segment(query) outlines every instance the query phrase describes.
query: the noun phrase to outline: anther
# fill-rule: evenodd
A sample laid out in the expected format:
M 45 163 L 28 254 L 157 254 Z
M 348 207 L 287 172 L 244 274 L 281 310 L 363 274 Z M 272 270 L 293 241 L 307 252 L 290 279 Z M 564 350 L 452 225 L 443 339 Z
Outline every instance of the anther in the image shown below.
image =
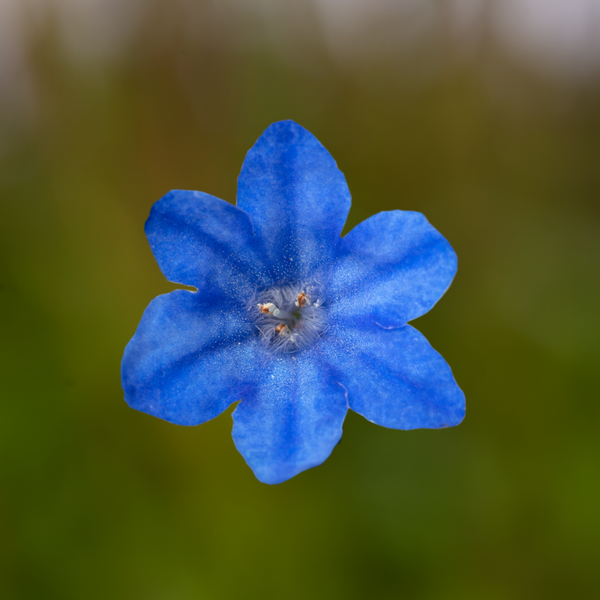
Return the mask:
M 296 301 L 295 300 L 295 305 L 300 308 L 307 306 L 310 306 L 311 302 L 309 296 L 303 291 L 301 291 L 298 295 Z
M 291 331 L 290 327 L 285 324 L 281 323 L 275 327 L 275 332 L 278 334 L 282 337 L 286 337 L 290 335 Z
M 274 304 L 269 302 L 270 303 L 262 304 L 257 304 L 258 307 L 261 313 L 266 314 L 271 314 L 276 317 L 278 317 L 280 313 L 280 311 Z

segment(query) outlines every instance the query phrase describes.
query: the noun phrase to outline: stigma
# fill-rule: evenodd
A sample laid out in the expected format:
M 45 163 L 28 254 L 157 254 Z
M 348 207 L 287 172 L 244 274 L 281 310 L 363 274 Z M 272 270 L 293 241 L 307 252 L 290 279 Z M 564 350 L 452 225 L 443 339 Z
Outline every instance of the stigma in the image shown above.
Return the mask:
M 327 317 L 325 303 L 320 284 L 316 282 L 299 282 L 286 284 L 258 291 L 249 306 L 257 329 L 257 334 L 266 349 L 274 353 L 295 353 L 314 344 L 325 332 L 327 328 Z

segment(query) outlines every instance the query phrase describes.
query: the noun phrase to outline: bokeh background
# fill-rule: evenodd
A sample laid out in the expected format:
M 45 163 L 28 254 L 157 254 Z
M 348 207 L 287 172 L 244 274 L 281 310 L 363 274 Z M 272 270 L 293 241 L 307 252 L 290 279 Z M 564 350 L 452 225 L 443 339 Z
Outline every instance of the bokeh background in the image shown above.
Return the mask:
M 8 599 L 142 599 L 146 600 L 311 599 L 509 600 L 596 597 L 600 554 L 600 202 L 600 1 L 585 0 L 0 0 L 0 597 Z M 236 179 L 247 150 L 271 121 L 292 118 L 313 132 L 331 152 L 347 177 L 354 203 L 346 230 L 378 211 L 401 208 L 423 212 L 457 249 L 460 270 L 449 292 L 432 312 L 414 323 L 449 362 L 468 399 L 467 419 L 451 430 L 400 432 L 377 427 L 350 412 L 342 441 L 325 464 L 276 487 L 260 484 L 232 445 L 230 411 L 197 428 L 178 427 L 127 408 L 120 386 L 120 357 L 150 299 L 174 288 L 160 273 L 142 231 L 151 205 L 170 189 L 196 189 L 235 203 Z

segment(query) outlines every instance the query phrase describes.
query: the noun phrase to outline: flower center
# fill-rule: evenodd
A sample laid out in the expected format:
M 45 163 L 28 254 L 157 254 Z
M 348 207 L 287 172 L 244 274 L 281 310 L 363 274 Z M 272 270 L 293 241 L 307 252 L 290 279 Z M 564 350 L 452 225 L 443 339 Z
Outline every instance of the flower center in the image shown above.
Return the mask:
M 317 283 L 300 282 L 271 288 L 258 292 L 249 308 L 252 312 L 261 341 L 270 350 L 277 353 L 293 353 L 313 344 L 324 333 L 327 328 L 326 310 L 324 306 L 324 298 L 321 293 L 321 286 Z

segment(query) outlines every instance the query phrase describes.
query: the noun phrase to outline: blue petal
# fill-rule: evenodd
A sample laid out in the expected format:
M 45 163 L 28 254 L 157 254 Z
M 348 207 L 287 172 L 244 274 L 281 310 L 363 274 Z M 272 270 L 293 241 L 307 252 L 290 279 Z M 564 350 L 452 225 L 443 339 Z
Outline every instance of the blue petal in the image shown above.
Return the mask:
M 448 288 L 455 274 L 457 265 L 456 255 L 449 243 L 420 213 L 399 211 L 379 213 L 358 225 L 342 239 L 335 269 L 328 284 L 328 298 L 332 300 L 331 318 L 361 318 L 388 327 L 399 327 L 429 311 Z
M 430 345 L 423 335 L 409 325 L 396 329 L 387 330 L 375 325 L 371 327 L 348 327 L 331 329 L 322 345 L 328 363 L 338 371 L 339 381 L 347 388 L 349 407 L 376 424 L 395 429 L 436 428 L 454 426 L 461 422 L 465 414 L 465 402 L 464 395 L 454 380 L 450 367 Z
M 178 290 L 155 298 L 146 309 L 136 333 L 127 346 L 122 361 L 122 382 L 126 400 L 131 407 L 171 422 L 183 425 L 196 425 L 216 417 L 232 403 L 240 398 L 245 385 L 256 380 L 256 339 L 253 325 L 248 322 L 245 308 L 226 301 L 218 304 L 198 293 Z
M 341 438 L 342 426 L 347 410 L 345 391 L 322 363 L 316 348 L 296 355 L 276 358 L 262 368 L 262 376 L 253 393 L 245 397 L 233 413 L 234 422 L 233 437 L 237 448 L 260 481 L 271 484 L 280 483 L 307 469 L 319 465 L 325 461 Z
M 297 279 L 314 276 L 331 261 L 351 204 L 350 194 L 344 177 L 329 153 L 312 134 L 292 121 L 282 121 L 270 126 L 247 154 L 238 182 L 238 206 L 249 214 L 273 267 L 272 276 L 275 281 Z
M 254 250 L 252 223 L 248 215 L 238 208 L 213 196 L 200 192 L 173 190 L 154 204 L 145 226 L 146 234 L 155 257 L 164 275 L 171 281 L 215 292 L 238 295 L 255 288 L 261 277 L 262 262 Z

